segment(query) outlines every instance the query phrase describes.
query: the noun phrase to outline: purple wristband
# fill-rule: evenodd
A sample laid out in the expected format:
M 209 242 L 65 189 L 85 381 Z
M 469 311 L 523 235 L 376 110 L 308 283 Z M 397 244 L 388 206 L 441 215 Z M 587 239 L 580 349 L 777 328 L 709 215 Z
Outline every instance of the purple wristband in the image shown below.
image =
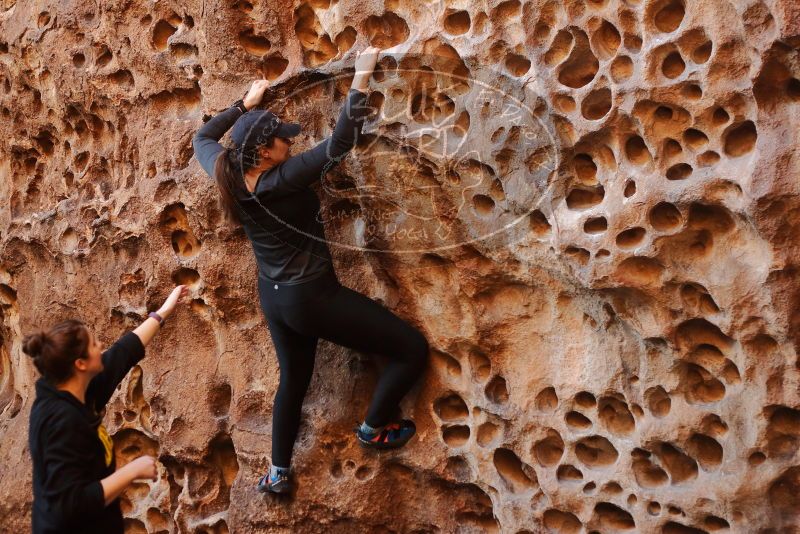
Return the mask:
M 148 312 L 148 317 L 151 317 L 157 320 L 160 326 L 163 324 L 164 320 L 158 313 L 154 312 L 150 312 L 149 314 Z

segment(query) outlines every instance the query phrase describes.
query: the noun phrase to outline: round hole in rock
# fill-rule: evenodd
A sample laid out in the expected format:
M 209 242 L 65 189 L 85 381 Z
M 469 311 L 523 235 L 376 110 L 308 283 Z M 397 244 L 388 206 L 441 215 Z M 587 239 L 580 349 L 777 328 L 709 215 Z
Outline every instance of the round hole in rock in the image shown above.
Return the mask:
M 391 11 L 386 11 L 382 16 L 370 15 L 364 23 L 364 26 L 371 45 L 383 49 L 392 47 L 407 40 L 409 36 L 409 28 L 407 22 L 395 13 Z
M 505 127 L 501 127 L 496 130 L 491 136 L 490 139 L 492 143 L 496 143 L 502 136 L 505 132 Z
M 505 404 L 509 398 L 509 394 L 506 381 L 502 376 L 498 375 L 497 374 L 485 388 L 485 394 L 490 401 L 496 404 Z
M 563 29 L 557 33 L 550 47 L 543 57 L 545 63 L 550 66 L 554 66 L 560 64 L 568 55 L 573 45 L 574 39 L 571 33 L 565 29 Z
M 666 175 L 667 179 L 673 181 L 678 180 L 682 180 L 688 178 L 691 174 L 693 170 L 691 165 L 684 163 L 680 163 L 670 167 L 667 171 Z
M 664 142 L 663 148 L 664 158 L 671 158 L 680 154 L 684 151 L 680 143 L 676 139 L 667 138 Z
M 616 53 L 621 43 L 621 37 L 619 32 L 616 27 L 607 20 L 603 20 L 599 28 L 594 33 L 592 37 L 592 44 L 597 55 L 602 59 L 607 60 L 613 57 Z
M 612 106 L 611 91 L 608 87 L 594 90 L 583 100 L 581 108 L 583 116 L 589 120 L 598 120 L 604 117 L 610 111 Z
M 450 447 L 460 447 L 468 442 L 470 435 L 470 428 L 465 425 L 454 425 L 450 426 L 442 427 L 442 440 Z
M 558 94 L 553 97 L 553 104 L 556 108 L 563 113 L 572 113 L 575 109 L 575 99 L 568 95 Z
M 590 428 L 592 424 L 591 420 L 587 417 L 579 412 L 575 411 L 569 411 L 565 416 L 565 421 L 567 425 L 573 428 L 584 430 Z
M 695 84 L 688 84 L 682 88 L 682 93 L 685 98 L 692 100 L 698 100 L 702 97 L 703 93 L 702 89 L 699 85 Z
M 626 141 L 625 148 L 625 152 L 628 160 L 637 165 L 641 165 L 650 161 L 651 156 L 647 147 L 642 137 L 636 135 L 631 137 Z
M 575 395 L 574 400 L 577 405 L 584 408 L 591 408 L 597 405 L 596 397 L 592 393 L 585 391 L 581 391 Z
M 610 68 L 611 76 L 615 83 L 620 83 L 630 78 L 633 73 L 634 67 L 632 59 L 627 56 L 619 56 L 613 60 Z
M 599 185 L 594 188 L 575 188 L 567 195 L 566 202 L 569 209 L 578 210 L 587 209 L 601 203 L 604 197 L 605 192 L 603 186 Z
M 513 76 L 520 77 L 526 74 L 530 70 L 531 62 L 529 59 L 521 55 L 512 53 L 506 56 L 505 63 L 506 68 Z
M 611 495 L 617 495 L 622 494 L 623 490 L 619 483 L 615 481 L 609 481 L 601 487 L 601 492 L 610 494 Z
M 77 247 L 80 239 L 80 237 L 72 228 L 68 228 L 62 233 L 60 241 L 62 250 L 65 254 L 69 254 L 73 252 Z
M 642 243 L 646 234 L 645 228 L 640 227 L 633 227 L 618 234 L 616 238 L 616 244 L 621 248 L 629 249 L 634 248 Z
M 489 421 L 487 421 L 480 425 L 477 432 L 476 440 L 479 446 L 486 448 L 490 447 L 503 435 L 503 429 L 499 426 Z
M 678 51 L 674 51 L 666 56 L 662 64 L 662 72 L 665 77 L 672 79 L 679 77 L 685 69 L 685 62 Z
M 470 125 L 470 117 L 468 112 L 464 109 L 459 115 L 454 124 L 455 128 L 453 129 L 453 133 L 458 136 L 462 137 L 466 134 L 469 129 Z M 397 100 L 402 100 L 402 98 L 398 99 L 396 94 L 393 92 L 393 97 Z
M 628 33 L 626 33 L 624 37 L 624 46 L 630 51 L 634 53 L 638 53 L 641 49 L 642 45 L 642 39 L 639 35 Z
M 726 154 L 733 157 L 741 156 L 748 153 L 753 150 L 757 140 L 757 131 L 754 123 L 748 120 L 740 124 L 731 127 L 724 136 L 724 149 Z
M 650 210 L 649 217 L 650 224 L 658 231 L 670 231 L 675 229 L 681 225 L 682 221 L 682 217 L 680 211 L 672 204 L 668 202 L 659 202 Z
M 521 12 L 521 4 L 519 0 L 507 0 L 497 5 L 493 10 L 492 14 L 494 18 L 501 20 L 506 20 L 513 19 L 519 16 Z
M 351 26 L 347 26 L 334 38 L 334 42 L 340 54 L 342 54 L 349 50 L 354 45 L 357 38 L 357 31 Z
M 548 532 L 556 532 L 566 534 L 577 534 L 583 531 L 583 525 L 579 519 L 572 513 L 555 509 L 547 509 L 542 516 L 544 526 Z
M 567 60 L 560 64 L 558 74 L 558 79 L 561 84 L 574 89 L 583 87 L 590 83 L 595 77 L 599 69 L 599 62 L 590 49 L 587 36 L 581 29 L 576 29 L 571 32 L 575 35 L 575 43 Z
M 678 0 L 668 0 L 660 2 L 653 18 L 653 23 L 658 30 L 665 33 L 670 33 L 678 29 L 685 15 L 685 7 L 682 1 Z
M 601 502 L 595 505 L 594 512 L 595 521 L 602 527 L 604 532 L 616 531 L 614 532 L 632 530 L 637 527 L 632 515 L 623 509 L 615 505 L 608 502 Z
M 711 41 L 707 41 L 701 45 L 696 48 L 692 53 L 692 59 L 695 63 L 700 64 L 707 62 L 710 57 L 712 52 L 713 46 Z
M 533 33 L 534 42 L 535 42 L 537 46 L 543 46 L 547 42 L 551 32 L 551 28 L 547 24 L 543 22 L 539 22 L 535 27 Z
M 585 265 L 589 262 L 590 255 L 589 251 L 581 247 L 569 246 L 564 250 L 565 254 L 569 256 L 580 264 Z
M 584 225 L 584 232 L 590 234 L 599 234 L 605 232 L 607 228 L 607 221 L 605 217 L 599 216 L 601 217 L 594 217 L 587 219 Z
M 662 264 L 653 258 L 639 256 L 635 256 L 624 259 L 619 265 L 617 271 L 617 276 L 625 283 L 639 285 L 656 285 L 660 283 L 664 268 Z
M 495 202 L 491 197 L 481 194 L 477 194 L 473 196 L 473 206 L 477 214 L 484 217 L 490 216 L 493 212 L 495 206 Z
M 548 429 L 546 437 L 536 442 L 533 447 L 533 452 L 535 457 L 539 464 L 545 467 L 550 467 L 556 465 L 561 459 L 564 453 L 565 446 L 563 440 L 558 432 L 553 429 Z
M 559 482 L 574 482 L 578 481 L 583 480 L 583 474 L 580 469 L 579 469 L 573 465 L 567 464 L 559 465 L 556 471 L 556 478 L 558 478 Z
M 634 180 L 629 179 L 626 183 L 625 188 L 623 193 L 625 198 L 629 198 L 635 194 L 636 192 L 636 184 Z
M 551 230 L 551 226 L 546 217 L 540 210 L 535 210 L 529 215 L 529 220 L 531 231 L 537 236 L 541 237 L 550 234 Z
M 720 160 L 720 156 L 717 152 L 713 151 L 706 151 L 698 156 L 697 160 L 698 164 L 702 167 L 707 167 L 711 166 L 715 164 Z
M 666 106 L 658 106 L 654 112 L 654 116 L 657 120 L 664 121 L 668 121 L 672 120 L 673 116 L 673 111 L 670 107 Z
M 180 268 L 172 274 L 172 278 L 175 284 L 188 286 L 191 289 L 195 289 L 199 286 L 200 280 L 200 275 L 196 270 L 188 268 Z
M 551 413 L 557 408 L 559 400 L 554 387 L 550 386 L 541 390 L 537 395 L 535 399 L 535 404 L 538 410 L 547 413 Z
M 728 529 L 730 529 L 730 525 L 729 522 L 722 518 L 710 515 L 705 518 L 704 522 L 704 526 L 710 531 L 718 531 Z
M 152 34 L 152 43 L 156 50 L 162 51 L 167 49 L 169 38 L 175 33 L 177 29 L 165 20 L 159 20 L 154 27 Z
M 560 111 L 565 113 L 569 113 L 575 110 L 576 106 L 575 100 L 571 96 L 562 94 L 557 94 L 553 99 L 555 107 Z
M 449 13 L 445 18 L 444 23 L 445 31 L 453 35 L 460 35 L 469 31 L 471 23 L 470 16 L 468 12 L 464 10 L 460 10 Z
M 200 243 L 191 232 L 189 232 L 182 230 L 175 230 L 171 236 L 171 241 L 174 252 L 179 256 L 186 258 L 192 257 L 198 254 L 200 250 Z
M 465 419 L 469 417 L 469 411 L 465 402 L 458 394 L 453 393 L 449 395 L 438 399 L 434 403 L 434 412 L 444 421 L 457 421 Z
M 726 123 L 730 120 L 730 116 L 724 108 L 720 107 L 713 112 L 712 118 L 712 122 L 718 126 Z
M 597 167 L 590 155 L 583 153 L 575 155 L 573 159 L 573 165 L 576 176 L 580 179 L 581 182 L 587 185 L 592 185 L 596 184 Z
M 40 12 L 38 19 L 38 27 L 40 28 L 45 26 L 50 22 L 51 18 L 50 13 L 45 11 L 41 13 Z
M 685 131 L 683 135 L 683 139 L 687 146 L 691 148 L 696 149 L 708 142 L 708 138 L 705 133 L 697 129 L 693 128 L 690 128 Z
M 608 466 L 613 464 L 617 461 L 619 454 L 616 449 L 609 440 L 602 436 L 596 435 L 580 439 L 575 445 L 575 453 L 579 460 L 585 465 L 591 468 L 599 468 Z
M 523 463 L 519 458 L 512 450 L 504 448 L 496 448 L 493 457 L 493 462 L 498 474 L 504 483 L 507 489 L 514 493 L 521 493 L 537 486 L 537 482 L 535 472 L 528 465 Z

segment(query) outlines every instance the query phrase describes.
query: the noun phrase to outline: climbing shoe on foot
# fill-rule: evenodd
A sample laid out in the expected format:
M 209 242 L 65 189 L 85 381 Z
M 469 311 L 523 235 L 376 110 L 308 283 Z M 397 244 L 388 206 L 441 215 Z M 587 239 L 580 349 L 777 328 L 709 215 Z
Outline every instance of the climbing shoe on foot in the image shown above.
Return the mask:
M 269 492 L 279 494 L 284 494 L 289 492 L 291 488 L 290 479 L 290 475 L 286 474 L 280 473 L 273 477 L 268 473 L 260 477 L 257 488 L 260 492 L 265 493 Z
M 389 449 L 403 447 L 416 432 L 416 428 L 413 421 L 405 419 L 388 424 L 381 429 L 376 429 L 375 433 L 369 433 L 362 431 L 361 426 L 354 429 L 360 444 L 365 447 L 379 449 Z

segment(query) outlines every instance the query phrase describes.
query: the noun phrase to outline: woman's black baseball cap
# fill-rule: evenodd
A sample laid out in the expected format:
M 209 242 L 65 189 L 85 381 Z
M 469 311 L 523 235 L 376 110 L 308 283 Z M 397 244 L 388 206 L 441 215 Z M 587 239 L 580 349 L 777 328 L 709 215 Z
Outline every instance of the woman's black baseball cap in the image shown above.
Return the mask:
M 297 136 L 301 130 L 300 124 L 285 122 L 269 110 L 248 110 L 234 124 L 231 133 L 231 139 L 237 147 L 248 146 L 257 146 L 266 142 L 269 138 L 274 136 L 287 138 Z

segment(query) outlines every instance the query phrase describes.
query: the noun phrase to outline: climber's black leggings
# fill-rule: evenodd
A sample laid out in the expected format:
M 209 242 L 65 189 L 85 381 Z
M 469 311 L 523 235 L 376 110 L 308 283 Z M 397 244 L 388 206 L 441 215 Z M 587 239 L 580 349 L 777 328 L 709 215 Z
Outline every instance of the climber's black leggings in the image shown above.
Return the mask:
M 302 403 L 312 376 L 318 337 L 355 350 L 388 356 L 389 360 L 378 381 L 365 421 L 371 426 L 379 426 L 387 423 L 401 400 L 424 370 L 428 355 L 428 343 L 419 331 L 370 298 L 342 286 L 332 272 L 307 282 L 295 285 L 277 284 L 258 277 L 260 301 L 277 354 L 280 370 L 280 383 L 274 400 L 272 436 L 272 460 L 274 465 L 288 467 L 299 426 Z

